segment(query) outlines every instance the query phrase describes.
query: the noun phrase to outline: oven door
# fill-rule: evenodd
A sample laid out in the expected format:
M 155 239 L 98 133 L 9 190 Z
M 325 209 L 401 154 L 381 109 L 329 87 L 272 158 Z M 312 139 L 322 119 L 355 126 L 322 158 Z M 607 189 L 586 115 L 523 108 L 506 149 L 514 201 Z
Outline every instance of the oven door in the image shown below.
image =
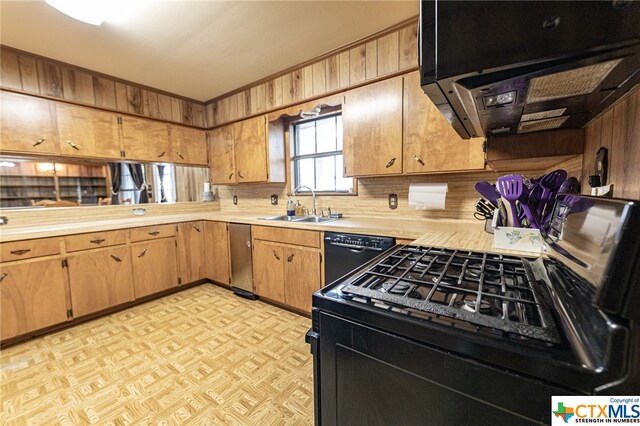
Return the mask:
M 537 381 L 486 365 L 479 361 L 465 358 L 323 312 L 318 312 L 318 333 L 310 333 L 314 363 L 316 424 L 329 425 L 412 425 L 421 424 L 440 425 L 463 424 L 520 425 L 549 424 L 551 420 L 551 396 L 567 394 L 561 389 L 552 387 Z

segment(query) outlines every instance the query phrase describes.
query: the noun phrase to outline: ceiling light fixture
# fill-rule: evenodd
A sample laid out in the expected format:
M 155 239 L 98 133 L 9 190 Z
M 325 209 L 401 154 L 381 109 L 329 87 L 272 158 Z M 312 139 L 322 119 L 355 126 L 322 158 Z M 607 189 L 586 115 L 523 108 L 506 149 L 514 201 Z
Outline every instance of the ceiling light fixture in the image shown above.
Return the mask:
M 99 26 L 106 21 L 118 20 L 132 13 L 134 9 L 139 8 L 144 1 L 137 1 L 131 0 L 127 1 L 119 0 L 45 0 L 47 4 L 53 7 L 59 11 L 77 20 L 93 25 Z

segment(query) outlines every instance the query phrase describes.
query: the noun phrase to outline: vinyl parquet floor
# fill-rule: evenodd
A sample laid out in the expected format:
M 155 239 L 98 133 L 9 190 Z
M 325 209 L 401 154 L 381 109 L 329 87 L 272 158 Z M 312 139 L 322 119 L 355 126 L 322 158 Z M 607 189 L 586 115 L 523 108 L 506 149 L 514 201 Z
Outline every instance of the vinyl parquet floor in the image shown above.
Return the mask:
M 229 291 L 210 284 L 205 284 L 0 351 L 0 416 L 2 425 L 81 425 L 88 424 L 111 425 L 143 424 L 164 425 L 302 425 L 313 423 L 312 358 L 303 337 L 310 326 L 309 319 L 258 301 L 250 301 L 235 296 Z

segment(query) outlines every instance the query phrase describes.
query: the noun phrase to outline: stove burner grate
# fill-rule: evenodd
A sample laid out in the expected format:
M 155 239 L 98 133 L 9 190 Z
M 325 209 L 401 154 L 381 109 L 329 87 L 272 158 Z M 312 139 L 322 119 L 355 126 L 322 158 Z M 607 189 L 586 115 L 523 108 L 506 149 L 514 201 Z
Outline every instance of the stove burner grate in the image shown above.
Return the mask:
M 522 259 L 515 257 L 495 254 L 427 247 L 401 246 L 341 287 L 340 291 L 344 298 L 413 317 L 420 317 L 422 312 L 433 318 L 443 318 L 437 322 L 447 322 L 444 317 L 468 323 L 471 327 L 487 327 L 507 333 L 548 342 L 559 342 L 559 334 L 547 305 L 542 297 L 535 281 L 529 278 Z

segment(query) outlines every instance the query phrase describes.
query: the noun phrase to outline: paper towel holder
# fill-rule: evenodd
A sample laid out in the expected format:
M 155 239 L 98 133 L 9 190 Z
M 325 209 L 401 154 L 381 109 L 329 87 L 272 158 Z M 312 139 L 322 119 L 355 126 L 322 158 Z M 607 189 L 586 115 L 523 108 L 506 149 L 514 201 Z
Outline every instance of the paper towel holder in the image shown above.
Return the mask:
M 398 199 L 397 194 L 393 194 L 393 193 L 388 195 L 388 204 L 390 209 L 397 209 L 398 205 Z

